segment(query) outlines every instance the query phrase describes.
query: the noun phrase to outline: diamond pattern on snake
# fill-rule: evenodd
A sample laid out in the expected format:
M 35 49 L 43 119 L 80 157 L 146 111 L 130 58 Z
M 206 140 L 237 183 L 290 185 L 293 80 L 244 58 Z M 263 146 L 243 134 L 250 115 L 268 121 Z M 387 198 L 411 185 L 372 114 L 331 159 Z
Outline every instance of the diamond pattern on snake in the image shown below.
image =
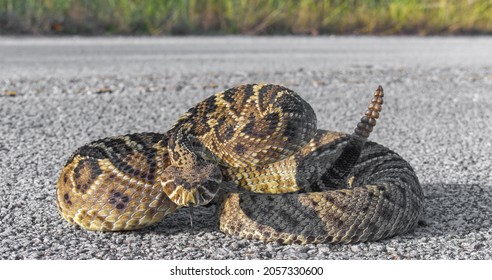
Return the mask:
M 136 230 L 159 222 L 179 208 L 216 204 L 219 230 L 235 237 L 287 244 L 326 243 L 353 243 L 378 240 L 406 232 L 416 225 L 423 208 L 423 193 L 417 177 L 410 164 L 390 149 L 368 140 L 382 109 L 384 93 L 381 85 L 377 88 L 367 110 L 351 134 L 318 129 L 316 115 L 311 106 L 292 90 L 279 85 L 247 84 L 225 90 L 209 97 L 184 113 L 168 131 L 160 133 L 138 133 L 101 139 L 78 148 L 62 169 L 56 192 L 58 209 L 64 219 L 87 230 L 108 231 Z

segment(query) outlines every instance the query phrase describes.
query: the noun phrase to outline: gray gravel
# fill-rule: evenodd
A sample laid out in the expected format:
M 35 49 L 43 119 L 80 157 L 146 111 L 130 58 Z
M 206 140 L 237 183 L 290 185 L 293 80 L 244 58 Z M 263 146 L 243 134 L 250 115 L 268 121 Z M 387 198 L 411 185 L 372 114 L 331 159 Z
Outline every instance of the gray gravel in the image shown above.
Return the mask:
M 61 38 L 0 38 L 0 259 L 357 259 L 492 259 L 492 56 L 492 38 L 375 38 L 371 37 L 271 38 L 230 37 L 212 38 Z M 321 128 L 350 132 L 362 113 L 375 87 L 381 83 L 387 96 L 382 117 L 371 138 L 394 149 L 411 163 L 420 178 L 426 197 L 425 213 L 418 227 L 412 232 L 384 241 L 351 245 L 327 245 L 288 246 L 236 239 L 218 232 L 213 207 L 196 209 L 196 231 L 189 231 L 187 210 L 180 210 L 155 226 L 140 231 L 124 233 L 97 233 L 77 229 L 60 218 L 55 205 L 55 184 L 62 165 L 75 148 L 97 138 L 133 132 L 165 131 L 184 110 L 217 91 L 240 83 L 267 82 L 286 85 L 301 94 L 315 108 Z M 14 91 L 16 96 L 7 96 L 3 91 Z M 111 92 L 96 93 L 107 87 Z

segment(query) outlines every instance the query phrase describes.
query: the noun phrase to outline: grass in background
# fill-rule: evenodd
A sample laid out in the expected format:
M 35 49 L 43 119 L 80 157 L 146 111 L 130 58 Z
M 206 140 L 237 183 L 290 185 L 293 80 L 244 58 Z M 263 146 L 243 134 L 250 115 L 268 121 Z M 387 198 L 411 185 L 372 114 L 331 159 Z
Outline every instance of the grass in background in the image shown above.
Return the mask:
M 124 34 L 142 35 L 191 34 L 378 34 L 492 34 L 492 0 L 393 0 L 297 0 L 185 0 L 179 1 L 163 0 L 0 0 L 0 34 L 89 34 L 93 35 Z

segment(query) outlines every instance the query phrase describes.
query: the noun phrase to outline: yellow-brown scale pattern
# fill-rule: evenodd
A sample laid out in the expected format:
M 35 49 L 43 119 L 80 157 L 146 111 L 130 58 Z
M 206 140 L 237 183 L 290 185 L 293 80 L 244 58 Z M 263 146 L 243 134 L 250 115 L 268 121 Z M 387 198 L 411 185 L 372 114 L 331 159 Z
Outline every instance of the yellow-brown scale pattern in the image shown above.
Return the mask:
M 166 134 L 150 133 L 133 134 L 103 139 L 88 144 L 76 150 L 63 169 L 57 187 L 58 207 L 63 218 L 88 230 L 115 231 L 143 228 L 159 221 L 180 207 L 206 204 L 219 194 L 218 214 L 220 231 L 239 237 L 284 243 L 344 243 L 370 241 L 388 237 L 407 231 L 415 226 L 422 211 L 423 195 L 417 178 L 409 163 L 387 148 L 366 140 L 375 125 L 383 104 L 383 91 L 381 87 L 377 89 L 367 111 L 352 135 L 316 129 L 316 118 L 311 107 L 294 92 L 281 86 L 252 84 L 241 86 L 217 93 L 186 112 Z
M 163 191 L 176 203 L 183 206 L 208 204 L 217 193 L 222 180 L 220 167 L 236 167 L 261 166 L 279 161 L 292 155 L 308 143 L 316 133 L 316 116 L 311 106 L 292 90 L 276 85 L 268 85 L 248 84 L 229 89 L 211 96 L 187 111 L 168 132 L 169 142 L 170 166 L 162 173 Z
M 58 208 L 65 219 L 86 229 L 106 231 L 131 230 L 145 227 L 161 220 L 168 214 L 173 212 L 177 207 L 162 191 L 159 179 L 162 172 L 169 164 L 167 148 L 164 144 L 168 141 L 162 134 L 134 134 L 103 139 L 84 146 L 77 150 L 65 166 L 58 182 L 57 195 Z

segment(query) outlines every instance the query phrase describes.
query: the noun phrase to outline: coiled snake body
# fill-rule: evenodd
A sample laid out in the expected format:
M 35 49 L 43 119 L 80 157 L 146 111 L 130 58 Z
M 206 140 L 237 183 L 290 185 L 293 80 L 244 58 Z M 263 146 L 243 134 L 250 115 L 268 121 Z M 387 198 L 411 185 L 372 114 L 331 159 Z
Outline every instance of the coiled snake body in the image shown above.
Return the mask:
M 419 182 L 410 165 L 396 153 L 385 147 L 366 140 L 376 123 L 383 101 L 383 91 L 381 87 L 377 89 L 367 111 L 351 135 L 317 129 L 315 111 L 293 91 L 281 86 L 249 84 L 237 87 L 213 95 L 186 112 L 166 134 L 152 133 L 140 133 L 101 139 L 78 148 L 63 167 L 57 186 L 57 205 L 63 218 L 88 230 L 114 231 L 139 229 L 160 221 L 180 207 L 217 203 L 219 227 L 222 232 L 245 238 L 284 243 L 347 243 L 377 240 L 405 232 L 415 226 L 422 211 L 423 195 Z

